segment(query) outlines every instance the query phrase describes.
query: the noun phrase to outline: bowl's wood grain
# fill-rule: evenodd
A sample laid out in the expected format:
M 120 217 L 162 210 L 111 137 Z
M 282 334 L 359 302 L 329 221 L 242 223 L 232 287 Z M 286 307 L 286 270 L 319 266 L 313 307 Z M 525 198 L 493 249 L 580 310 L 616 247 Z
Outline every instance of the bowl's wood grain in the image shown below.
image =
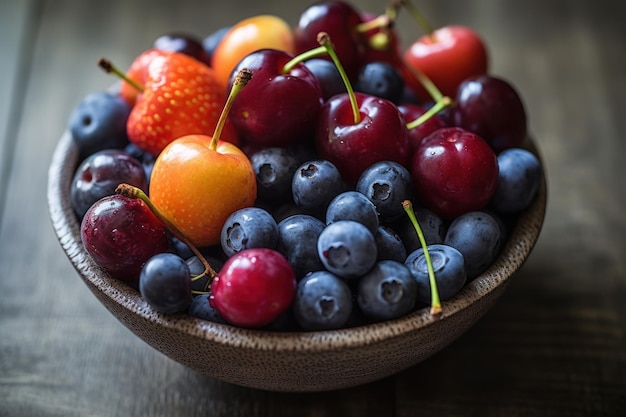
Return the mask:
M 227 382 L 250 387 L 275 391 L 323 391 L 359 385 L 391 375 L 418 363 L 444 348 L 466 331 L 491 308 L 504 291 L 511 275 L 522 266 L 538 239 L 545 215 L 547 190 L 545 179 L 538 197 L 531 207 L 520 217 L 498 259 L 487 271 L 467 285 L 460 294 L 443 304 L 443 314 L 438 320 L 430 316 L 428 309 L 422 309 L 400 319 L 371 325 L 332 331 L 287 333 L 243 329 L 193 318 L 184 314 L 168 316 L 154 312 L 134 289 L 112 278 L 98 267 L 83 248 L 80 238 L 80 225 L 72 209 L 69 197 L 70 182 L 78 162 L 78 153 L 67 131 L 61 138 L 54 153 L 49 170 L 48 199 L 51 220 L 61 246 L 84 282 L 113 315 L 140 338 L 169 357 L 197 371 Z

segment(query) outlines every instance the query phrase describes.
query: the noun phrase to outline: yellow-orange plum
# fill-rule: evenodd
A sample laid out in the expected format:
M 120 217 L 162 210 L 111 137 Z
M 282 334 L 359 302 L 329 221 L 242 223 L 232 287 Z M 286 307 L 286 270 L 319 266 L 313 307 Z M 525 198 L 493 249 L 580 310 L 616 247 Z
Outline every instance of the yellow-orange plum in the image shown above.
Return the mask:
M 296 51 L 292 29 L 284 19 L 273 15 L 258 15 L 241 20 L 232 26 L 219 43 L 213 55 L 211 65 L 215 72 L 217 79 L 224 87 L 228 86 L 233 70 L 240 60 L 250 53 L 262 49 L 268 48 L 281 50 L 292 54 Z

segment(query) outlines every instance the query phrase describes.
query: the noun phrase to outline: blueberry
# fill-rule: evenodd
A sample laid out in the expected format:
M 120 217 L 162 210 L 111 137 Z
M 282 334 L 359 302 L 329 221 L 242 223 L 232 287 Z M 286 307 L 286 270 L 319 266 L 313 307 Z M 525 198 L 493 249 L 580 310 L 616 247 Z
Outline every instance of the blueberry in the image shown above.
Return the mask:
M 305 61 L 304 65 L 314 74 L 318 81 L 322 90 L 324 101 L 335 95 L 346 92 L 346 87 L 336 66 L 332 61 L 321 58 L 314 58 Z
M 376 241 L 378 255 L 377 260 L 394 260 L 400 262 L 404 262 L 407 256 L 407 252 L 403 242 L 398 234 L 394 230 L 387 226 L 381 225 L 377 230 L 374 236 Z
M 542 170 L 540 162 L 536 155 L 527 150 L 520 148 L 511 148 L 501 152 L 497 157 L 499 169 L 499 175 L 498 184 L 492 200 L 492 206 L 495 211 L 506 214 L 517 213 L 527 208 L 536 196 L 541 183 L 542 175 Z
M 444 244 L 454 247 L 464 256 L 468 280 L 475 278 L 487 269 L 494 261 L 499 253 L 503 242 L 501 225 L 495 217 L 487 212 L 479 211 L 474 211 L 461 215 L 453 220 L 448 229 L 444 240 Z
M 235 211 L 226 220 L 221 230 L 220 240 L 222 249 L 226 256 L 231 256 L 245 249 L 256 248 L 265 248 L 276 249 L 279 237 L 277 224 L 271 214 L 265 210 L 257 207 L 247 207 Z
M 187 311 L 190 316 L 213 322 L 220 323 L 227 323 L 226 321 L 213 306 L 212 307 L 209 301 L 210 295 L 208 294 L 201 294 L 194 297 L 191 302 L 189 306 Z
M 375 205 L 363 194 L 356 191 L 345 191 L 334 198 L 329 204 L 326 214 L 326 223 L 329 224 L 341 220 L 350 220 L 357 221 L 365 225 L 374 235 L 378 229 L 379 223 L 378 214 Z
M 329 161 L 325 160 L 312 160 L 300 165 L 297 169 L 292 179 L 292 195 L 294 203 L 303 210 L 317 217 L 323 217 L 331 200 L 339 194 L 344 191 L 344 184 L 340 173 L 336 166 Z
M 353 306 L 351 290 L 342 279 L 327 271 L 316 271 L 307 275 L 298 282 L 293 308 L 294 316 L 301 327 L 305 330 L 324 330 L 341 328 L 346 325 L 351 315 Z
M 357 78 L 354 88 L 357 91 L 386 99 L 395 103 L 399 103 L 404 94 L 405 83 L 402 77 L 395 67 L 386 62 L 374 61 L 364 65 Z
M 403 316 L 412 310 L 416 302 L 417 282 L 404 264 L 393 260 L 384 260 L 379 262 L 365 275 L 359 279 L 357 293 L 357 302 L 362 312 L 368 317 L 377 321 L 387 320 Z
M 138 147 L 133 143 L 129 143 L 124 149 L 124 153 L 125 152 L 139 161 L 142 165 L 146 174 L 146 178 L 148 179 L 148 185 L 150 179 L 153 167 L 157 157 L 149 152 L 143 150 Z
M 464 257 L 460 252 L 451 246 L 438 244 L 428 246 L 428 251 L 432 264 L 439 294 L 440 300 L 446 300 L 456 295 L 463 287 L 467 280 Z M 424 251 L 420 248 L 409 254 L 405 262 L 405 264 L 415 279 L 418 285 L 417 294 L 417 301 L 427 305 L 431 303 L 431 294 L 430 281 L 427 264 Z
M 207 55 L 209 59 L 211 59 L 216 49 L 219 44 L 231 27 L 229 26 L 225 26 L 215 31 L 207 36 L 202 40 L 202 44 L 203 48 Z
M 259 150 L 250 156 L 251 163 L 256 176 L 257 184 L 257 191 L 258 199 L 276 204 L 284 203 L 292 200 L 292 194 L 291 185 L 293 176 L 300 163 L 295 154 L 286 148 L 278 147 L 270 147 Z
M 376 262 L 377 256 L 377 248 L 374 236 L 366 226 L 358 222 L 349 220 L 340 220 L 326 226 L 320 235 L 317 244 L 318 254 L 326 269 L 340 277 L 349 279 L 361 276 L 368 272 Z
M 361 175 L 356 185 L 356 191 L 360 192 L 373 202 L 377 209 L 381 222 L 393 222 L 406 215 L 402 205 L 404 200 L 411 200 L 413 193 L 412 179 L 410 173 L 404 166 L 392 161 L 380 161 L 367 168 Z
M 190 270 L 186 262 L 178 255 L 171 253 L 162 253 L 153 256 L 147 261 L 141 271 L 139 281 L 139 289 L 142 296 L 147 303 L 156 311 L 166 314 L 171 314 L 184 311 L 188 308 L 192 300 L 191 283 Z
M 128 143 L 128 137 L 126 131 L 126 123 L 131 110 L 130 105 L 120 97 L 108 92 L 96 92 L 85 96 L 72 111 L 68 121 L 68 128 L 82 158 L 101 150 L 108 149 L 123 149 Z
M 447 225 L 440 216 L 428 209 L 419 206 L 413 208 L 416 218 L 423 233 L 427 245 L 438 244 L 443 243 L 447 229 Z M 414 227 L 408 215 L 406 215 L 393 223 L 392 227 L 398 234 L 404 243 L 407 253 L 409 253 L 421 247 L 421 243 Z
M 318 255 L 317 248 L 317 242 L 321 232 L 325 229 L 325 224 L 317 218 L 306 214 L 295 214 L 284 219 L 278 223 L 278 234 L 279 236 L 278 249 L 286 258 L 294 270 L 297 279 L 301 279 L 308 272 L 325 269 Z
M 195 291 L 199 293 L 208 292 L 210 285 L 210 277 L 207 275 L 201 275 L 204 273 L 205 267 L 201 260 L 195 255 L 185 259 L 190 271 L 192 291 Z M 224 262 L 214 257 L 208 256 L 204 256 L 211 267 L 214 271 L 219 272 Z
M 113 195 L 119 183 L 126 183 L 147 191 L 148 187 L 148 181 L 141 163 L 121 150 L 113 149 L 106 149 L 90 155 L 83 160 L 75 172 L 70 188 L 70 200 L 77 215 L 82 218 L 91 205 L 105 196 Z

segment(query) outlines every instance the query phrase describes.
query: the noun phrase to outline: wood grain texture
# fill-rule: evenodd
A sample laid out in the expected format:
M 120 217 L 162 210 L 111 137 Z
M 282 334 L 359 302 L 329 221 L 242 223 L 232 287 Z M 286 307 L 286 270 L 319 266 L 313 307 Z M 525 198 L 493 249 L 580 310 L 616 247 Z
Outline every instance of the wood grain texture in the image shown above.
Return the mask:
M 307 2 L 252 1 L 215 3 L 188 1 L 0 1 L 0 144 L 2 153 L 0 161 L 0 342 L 0 416 L 528 416 L 617 416 L 626 414 L 626 221 L 625 155 L 626 105 L 625 2 L 608 0 L 504 1 L 484 0 L 422 2 L 423 11 L 433 22 L 466 24 L 478 29 L 490 45 L 493 72 L 514 82 L 527 104 L 530 126 L 540 145 L 548 171 L 549 204 L 544 230 L 531 258 L 511 283 L 501 301 L 475 327 L 447 349 L 422 364 L 387 379 L 349 390 L 312 394 L 278 394 L 237 387 L 195 373 L 175 363 L 141 342 L 102 307 L 79 279 L 62 252 L 51 229 L 45 199 L 48 163 L 72 108 L 86 93 L 107 87 L 112 80 L 97 70 L 94 62 L 104 54 L 124 67 L 160 33 L 182 28 L 203 36 L 237 19 L 258 13 L 275 13 L 293 22 Z M 406 17 L 399 21 L 404 39 L 413 39 L 419 32 Z M 383 1 L 354 1 L 364 9 L 381 11 Z

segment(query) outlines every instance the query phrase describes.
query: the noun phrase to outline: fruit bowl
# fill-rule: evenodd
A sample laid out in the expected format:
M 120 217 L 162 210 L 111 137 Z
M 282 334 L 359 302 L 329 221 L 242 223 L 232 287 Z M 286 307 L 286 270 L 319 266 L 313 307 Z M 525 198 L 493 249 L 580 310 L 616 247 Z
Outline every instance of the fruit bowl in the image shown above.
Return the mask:
M 114 279 L 97 266 L 83 247 L 80 237 L 80 225 L 70 203 L 70 183 L 79 159 L 78 151 L 69 132 L 65 132 L 59 141 L 51 161 L 47 194 L 52 224 L 62 248 L 85 284 L 106 308 L 129 329 L 147 343 L 172 359 L 196 371 L 229 383 L 263 390 L 293 392 L 325 391 L 356 386 L 389 376 L 417 364 L 449 345 L 486 314 L 503 293 L 511 277 L 523 264 L 530 254 L 539 236 L 545 215 L 547 191 L 545 177 L 538 196 L 529 208 L 521 214 L 498 258 L 485 272 L 467 284 L 459 294 L 444 303 L 441 317 L 432 317 L 427 307 L 398 319 L 339 330 L 303 332 L 276 332 L 241 328 L 194 318 L 185 314 L 165 315 L 155 312 L 142 298 L 139 292 L 121 281 Z M 529 139 L 526 146 L 537 153 L 534 143 Z

